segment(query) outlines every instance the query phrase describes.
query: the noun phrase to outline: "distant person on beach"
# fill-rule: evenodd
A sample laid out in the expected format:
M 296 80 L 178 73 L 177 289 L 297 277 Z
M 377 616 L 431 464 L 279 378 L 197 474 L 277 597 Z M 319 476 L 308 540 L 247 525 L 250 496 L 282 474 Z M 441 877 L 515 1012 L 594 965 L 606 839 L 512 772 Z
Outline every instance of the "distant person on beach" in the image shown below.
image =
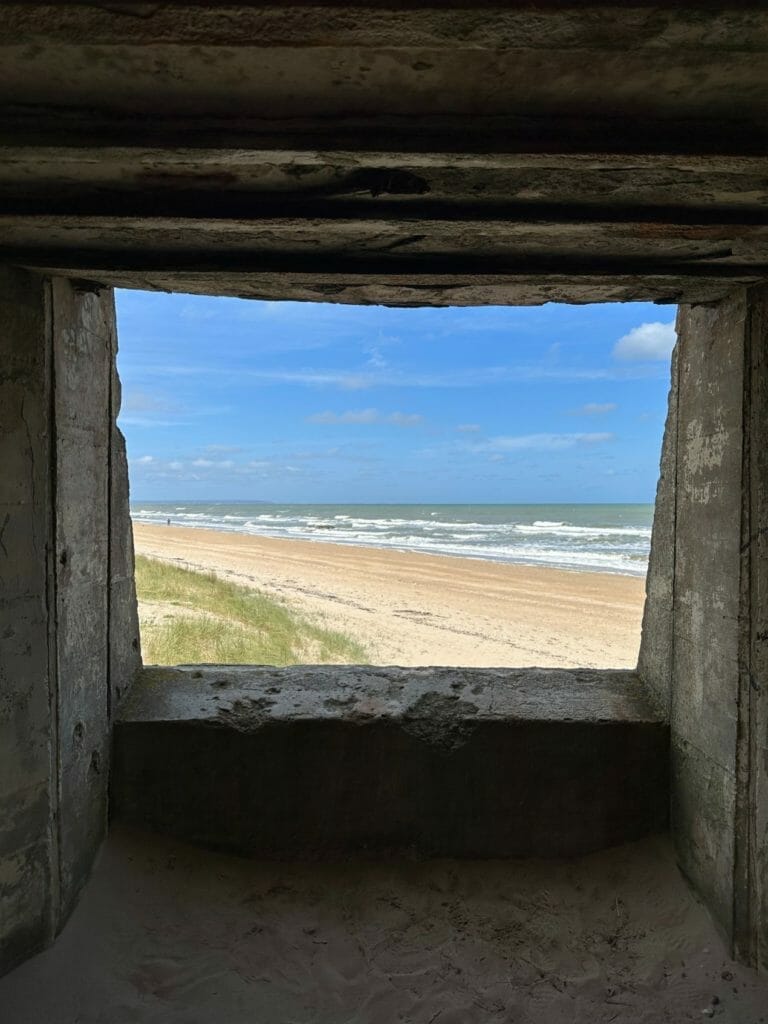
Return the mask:
M 169 517 L 167 520 L 167 525 L 169 526 L 171 525 L 171 521 Z

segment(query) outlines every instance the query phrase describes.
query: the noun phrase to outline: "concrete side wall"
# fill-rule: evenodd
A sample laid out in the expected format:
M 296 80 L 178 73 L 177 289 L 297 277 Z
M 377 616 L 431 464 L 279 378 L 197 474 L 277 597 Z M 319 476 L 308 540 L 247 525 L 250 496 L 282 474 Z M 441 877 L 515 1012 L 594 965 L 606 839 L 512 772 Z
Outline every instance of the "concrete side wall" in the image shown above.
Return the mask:
M 109 628 L 109 452 L 111 429 L 109 418 L 113 321 L 111 296 L 73 288 L 67 281 L 52 281 L 54 340 L 54 395 L 56 483 L 55 505 L 56 559 L 57 670 L 59 682 L 60 856 L 62 914 L 68 916 L 102 838 L 107 810 L 106 782 L 109 734 L 109 677 L 108 654 Z
M 737 761 L 737 841 L 736 884 L 739 895 L 735 925 L 737 954 L 768 973 L 768 443 L 768 286 L 761 286 L 748 291 L 747 326 L 747 358 L 748 382 L 746 420 L 749 439 L 745 452 L 744 467 L 748 485 L 744 497 L 744 525 L 742 531 L 742 621 L 740 663 L 741 677 L 738 756 Z
M 768 719 L 764 689 L 767 628 L 768 547 L 765 502 L 768 467 L 765 439 L 768 428 L 767 288 L 738 290 L 717 306 L 681 307 L 678 318 L 678 340 L 657 503 L 639 670 L 656 702 L 669 715 L 671 742 L 671 818 L 680 864 L 744 960 L 768 967 Z
M 674 603 L 674 680 L 670 710 L 672 750 L 672 815 L 681 865 L 725 929 L 732 934 L 734 906 L 736 756 L 739 689 L 739 625 L 741 580 L 742 465 L 745 370 L 744 366 L 746 295 L 742 292 L 716 307 L 683 307 L 679 316 L 679 389 Z
M 56 753 L 56 719 L 49 712 L 56 699 L 55 667 L 49 655 L 51 457 L 48 424 L 50 413 L 50 290 L 35 276 L 0 268 L 0 515 L 0 970 L 8 968 L 45 944 L 52 937 L 57 869 L 57 834 L 53 823 L 56 795 L 52 772 Z
M 111 319 L 111 337 L 112 343 L 110 404 L 111 410 L 110 489 L 110 551 L 109 572 L 110 580 L 109 603 L 109 704 L 111 718 L 115 714 L 120 702 L 127 692 L 141 665 L 139 626 L 134 574 L 135 568 L 133 537 L 130 517 L 128 468 L 125 440 L 115 422 L 121 406 L 121 389 L 116 367 L 117 338 L 114 315 Z
M 675 566 L 675 549 L 678 406 L 679 393 L 678 378 L 678 345 L 672 355 L 670 392 L 668 398 L 668 411 L 664 434 L 655 504 L 651 547 L 646 584 L 646 600 L 643 617 L 641 645 L 637 670 L 645 681 L 654 703 L 668 721 L 671 699 L 674 643 L 673 622 L 673 590 Z
M 139 661 L 132 583 L 132 550 L 128 541 L 127 482 L 124 452 L 116 438 L 113 417 L 116 393 L 114 308 L 111 291 L 2 269 L 0 276 L 0 564 L 0 972 L 46 945 L 64 923 L 87 876 L 106 827 L 110 728 L 114 699 L 128 687 Z

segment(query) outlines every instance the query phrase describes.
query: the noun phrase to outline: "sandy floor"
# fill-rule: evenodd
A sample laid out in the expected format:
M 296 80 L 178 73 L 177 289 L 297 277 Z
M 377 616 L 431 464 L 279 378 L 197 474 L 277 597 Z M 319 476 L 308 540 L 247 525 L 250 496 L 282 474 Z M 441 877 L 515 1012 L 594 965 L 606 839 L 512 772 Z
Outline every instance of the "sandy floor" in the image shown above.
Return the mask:
M 636 665 L 645 585 L 639 578 L 497 564 L 473 560 L 312 542 L 275 540 L 205 530 L 135 524 L 136 551 L 192 568 L 211 570 L 239 582 L 254 585 L 302 610 L 321 624 L 350 633 L 366 645 L 372 663 L 406 665 L 513 666 L 627 668 Z
M 715 1018 L 723 1024 L 757 1024 L 768 1017 L 768 982 L 729 961 L 708 917 L 690 894 L 675 867 L 665 839 L 654 839 L 568 862 L 512 861 L 324 865 L 268 864 L 203 852 L 159 838 L 118 832 L 111 836 L 83 899 L 55 946 L 0 981 L 0 1018 L 4 1024 L 436 1024 L 674 1024 Z

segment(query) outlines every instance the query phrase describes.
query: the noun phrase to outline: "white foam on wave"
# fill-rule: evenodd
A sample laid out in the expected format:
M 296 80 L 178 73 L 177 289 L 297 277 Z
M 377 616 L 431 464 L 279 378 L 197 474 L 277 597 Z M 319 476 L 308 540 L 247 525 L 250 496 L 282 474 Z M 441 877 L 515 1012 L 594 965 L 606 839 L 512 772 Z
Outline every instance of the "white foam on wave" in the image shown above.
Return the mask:
M 647 567 L 647 557 L 633 550 L 627 551 L 621 549 L 608 551 L 576 550 L 528 545 L 510 545 L 466 544 L 463 539 L 454 542 L 449 538 L 437 538 L 407 533 L 387 536 L 373 531 L 333 531 L 331 538 L 327 531 L 313 527 L 291 526 L 278 532 L 283 538 L 313 541 L 331 540 L 339 544 L 452 556 L 507 563 L 549 566 L 564 569 L 607 572 L 643 576 Z M 257 529 L 249 532 L 262 533 Z
M 137 522 L 164 523 L 169 519 L 175 525 L 262 536 L 444 555 L 508 563 L 547 566 L 578 571 L 597 571 L 642 576 L 646 571 L 651 532 L 649 527 L 578 525 L 562 521 L 536 520 L 532 523 L 435 520 L 439 512 L 431 511 L 428 518 L 378 517 L 355 514 L 330 514 L 325 516 L 314 510 L 284 509 L 247 516 L 209 507 L 203 511 L 188 511 L 185 505 L 173 510 L 143 507 L 131 513 Z
M 515 524 L 515 530 L 524 534 L 546 534 L 575 537 L 627 536 L 651 538 L 651 529 L 642 527 L 579 526 L 568 524 L 546 524 L 534 522 L 533 524 Z

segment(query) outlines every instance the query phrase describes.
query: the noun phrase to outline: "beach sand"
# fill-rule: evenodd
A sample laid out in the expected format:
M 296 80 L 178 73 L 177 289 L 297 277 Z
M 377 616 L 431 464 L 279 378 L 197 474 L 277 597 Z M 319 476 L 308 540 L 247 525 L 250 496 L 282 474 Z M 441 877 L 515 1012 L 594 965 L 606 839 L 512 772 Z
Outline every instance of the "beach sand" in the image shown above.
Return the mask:
M 720 1024 L 756 1024 L 765 1017 L 768 983 L 730 960 L 716 929 L 679 874 L 668 839 L 660 837 L 567 861 L 494 861 L 360 862 L 343 864 L 269 863 L 196 850 L 173 840 L 113 829 L 80 903 L 56 944 L 0 981 L 0 1017 L 5 1024 L 371 1024 L 675 1024 L 716 1018 Z
M 296 609 L 324 627 L 345 631 L 366 646 L 371 663 L 407 666 L 548 667 L 633 668 L 637 660 L 645 585 L 642 578 L 493 563 L 488 561 L 304 541 L 267 538 L 182 527 L 134 524 L 135 551 L 195 570 L 214 571 L 223 578 L 254 587 Z

